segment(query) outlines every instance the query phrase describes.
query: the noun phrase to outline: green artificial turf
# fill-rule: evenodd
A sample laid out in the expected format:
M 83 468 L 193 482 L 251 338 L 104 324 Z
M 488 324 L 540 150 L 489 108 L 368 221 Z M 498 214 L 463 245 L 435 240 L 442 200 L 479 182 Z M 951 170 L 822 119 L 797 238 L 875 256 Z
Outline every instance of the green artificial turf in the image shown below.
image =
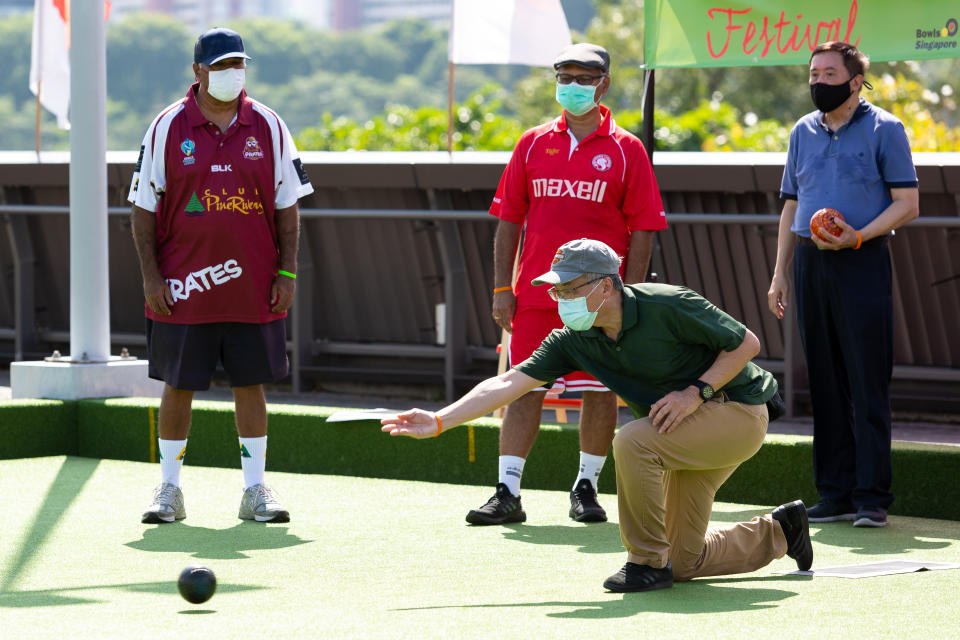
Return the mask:
M 752 574 L 695 580 L 658 593 L 619 595 L 604 592 L 600 583 L 625 560 L 615 522 L 585 526 L 568 520 L 566 491 L 524 490 L 527 524 L 496 527 L 469 527 L 462 517 L 489 497 L 490 487 L 339 476 L 267 473 L 292 514 L 292 523 L 267 525 L 236 520 L 242 474 L 238 469 L 186 466 L 182 476 L 189 518 L 175 525 L 141 525 L 139 517 L 159 476 L 156 464 L 60 456 L 0 461 L 0 489 L 5 497 L 4 535 L 0 536 L 0 637 L 110 638 L 738 638 L 748 635 L 779 638 L 940 638 L 956 636 L 956 595 L 960 589 L 960 569 L 855 580 L 786 576 L 773 573 L 796 566 L 786 557 Z M 960 523 L 895 516 L 886 530 L 861 530 L 841 522 L 813 527 L 815 567 L 895 559 L 960 562 Z M 189 605 L 176 594 L 175 581 L 180 569 L 195 562 L 214 569 L 220 583 L 215 598 L 202 605 Z M 717 504 L 714 523 L 729 524 L 770 510 L 747 505 Z M 604 494 L 600 499 L 615 519 L 615 496 Z

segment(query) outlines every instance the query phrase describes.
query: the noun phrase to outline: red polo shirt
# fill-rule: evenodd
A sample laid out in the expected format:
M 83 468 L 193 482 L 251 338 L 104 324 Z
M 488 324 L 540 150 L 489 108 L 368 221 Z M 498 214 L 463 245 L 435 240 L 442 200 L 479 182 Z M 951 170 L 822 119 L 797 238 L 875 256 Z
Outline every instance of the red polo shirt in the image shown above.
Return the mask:
M 130 202 L 157 215 L 157 263 L 175 298 L 171 316 L 157 315 L 145 306 L 147 317 L 158 321 L 185 324 L 217 322 L 263 323 L 285 317 L 285 313 L 271 313 L 268 295 L 278 267 L 279 256 L 274 209 L 289 207 L 313 191 L 285 123 L 272 111 L 241 93 L 237 117 L 224 134 L 203 115 L 197 103 L 195 83 L 184 98 L 166 109 L 152 122 L 145 136 L 128 198 Z
M 555 308 L 556 304 L 546 293 L 547 287 L 532 287 L 531 280 L 548 271 L 557 248 L 570 240 L 588 238 L 603 241 L 624 258 L 629 247 L 630 232 L 634 230 L 661 230 L 667 227 L 659 190 L 649 159 L 641 142 L 637 137 L 616 125 L 609 109 L 600 105 L 601 121 L 598 129 L 575 146 L 563 116 L 527 131 L 520 137 L 502 177 L 489 212 L 500 219 L 526 225 L 515 290 L 520 307 Z

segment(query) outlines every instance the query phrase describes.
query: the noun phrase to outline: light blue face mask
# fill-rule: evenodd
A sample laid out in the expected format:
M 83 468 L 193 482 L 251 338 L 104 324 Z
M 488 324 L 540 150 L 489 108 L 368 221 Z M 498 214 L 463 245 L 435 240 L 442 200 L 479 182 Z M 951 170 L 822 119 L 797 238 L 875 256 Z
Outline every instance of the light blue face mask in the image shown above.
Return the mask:
M 593 326 L 599 311 L 605 302 L 606 297 L 596 311 L 588 311 L 586 298 L 600 285 L 601 279 L 588 294 L 582 297 L 567 300 L 563 299 L 558 300 L 558 313 L 564 325 L 572 330 L 579 331 L 584 331 Z
M 556 98 L 557 102 L 567 111 L 573 115 L 577 116 L 584 115 L 596 107 L 598 103 L 594 99 L 597 87 L 590 85 L 584 86 L 572 81 L 570 84 L 563 84 L 557 83 Z

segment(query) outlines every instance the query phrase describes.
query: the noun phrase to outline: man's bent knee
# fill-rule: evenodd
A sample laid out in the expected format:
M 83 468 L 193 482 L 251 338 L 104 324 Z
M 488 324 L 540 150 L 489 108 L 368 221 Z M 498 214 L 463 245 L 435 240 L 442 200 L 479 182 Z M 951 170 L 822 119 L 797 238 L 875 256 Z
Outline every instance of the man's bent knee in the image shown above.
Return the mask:
M 650 439 L 658 434 L 649 417 L 629 422 L 621 427 L 614 438 L 613 443 L 615 448 L 625 446 L 645 444 Z

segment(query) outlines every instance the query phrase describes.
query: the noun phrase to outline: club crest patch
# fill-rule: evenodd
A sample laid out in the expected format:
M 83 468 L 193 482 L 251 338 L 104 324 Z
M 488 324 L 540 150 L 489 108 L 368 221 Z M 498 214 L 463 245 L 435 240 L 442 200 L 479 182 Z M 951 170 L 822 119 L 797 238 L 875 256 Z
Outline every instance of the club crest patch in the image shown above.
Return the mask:
M 552 265 L 554 265 L 561 261 L 564 256 L 562 248 L 561 250 L 558 250 L 552 262 Z
M 251 136 L 246 139 L 244 149 L 242 154 L 244 158 L 254 160 L 262 159 L 264 155 L 255 137 Z
M 612 168 L 613 163 L 609 155 L 605 154 L 597 154 L 591 161 L 593 168 L 600 172 L 605 172 Z

